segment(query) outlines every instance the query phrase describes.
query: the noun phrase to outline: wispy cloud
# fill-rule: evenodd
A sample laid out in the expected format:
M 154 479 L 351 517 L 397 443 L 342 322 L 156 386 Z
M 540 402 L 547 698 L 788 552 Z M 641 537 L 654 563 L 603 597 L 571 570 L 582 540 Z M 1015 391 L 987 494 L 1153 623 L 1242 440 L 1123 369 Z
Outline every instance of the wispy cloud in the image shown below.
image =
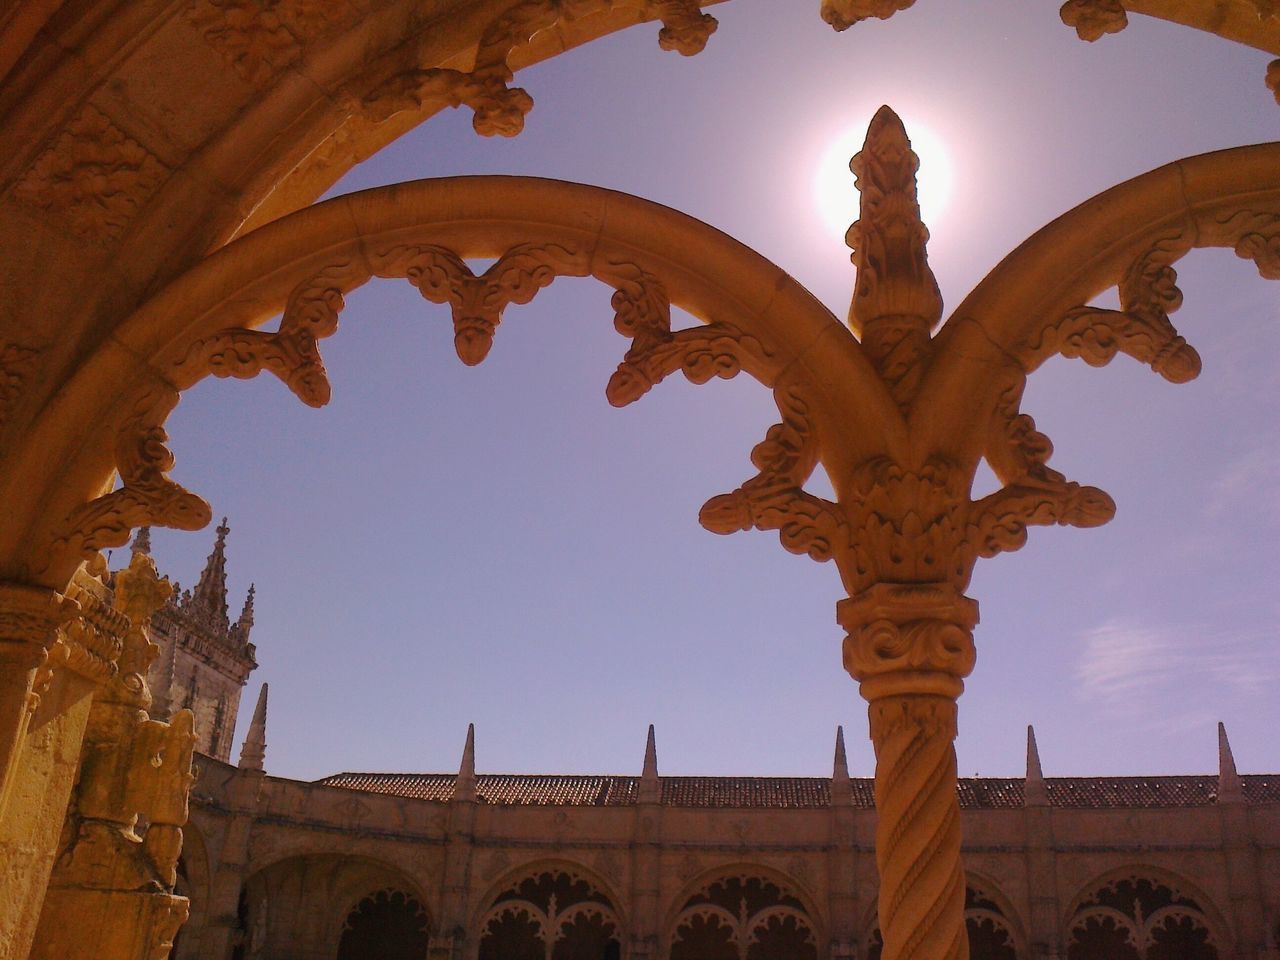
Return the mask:
M 1280 524 L 1280 452 L 1267 437 L 1265 442 L 1242 456 L 1227 463 L 1214 483 L 1206 506 L 1209 515 L 1215 517 L 1227 514 L 1238 514 L 1242 505 L 1246 505 L 1252 518 Z
M 1201 704 L 1222 703 L 1224 699 L 1266 696 L 1280 678 L 1280 656 L 1263 635 L 1226 635 L 1200 624 L 1186 624 L 1173 627 L 1113 619 L 1082 634 L 1080 652 L 1075 672 L 1080 696 L 1098 710 L 1136 722 L 1178 729 L 1197 727 L 1216 719 Z

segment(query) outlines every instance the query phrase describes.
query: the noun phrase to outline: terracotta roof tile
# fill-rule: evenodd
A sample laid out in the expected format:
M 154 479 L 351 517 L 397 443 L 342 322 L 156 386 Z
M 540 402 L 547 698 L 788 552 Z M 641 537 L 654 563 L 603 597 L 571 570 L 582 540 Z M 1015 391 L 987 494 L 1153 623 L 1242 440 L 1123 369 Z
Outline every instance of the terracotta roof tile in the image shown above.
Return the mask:
M 1215 804 L 1218 778 L 1212 775 L 1045 778 L 1050 806 L 1087 809 L 1197 807 Z M 826 778 L 785 777 L 662 777 L 661 803 L 676 807 L 804 809 L 829 808 L 832 796 L 831 781 Z M 478 802 L 498 805 L 629 806 L 638 802 L 638 776 L 583 775 L 514 775 L 478 775 L 477 794 Z M 451 800 L 455 774 L 350 773 L 329 776 L 316 783 L 333 787 L 441 802 Z M 1024 781 L 1020 778 L 962 778 L 957 785 L 962 809 L 1013 809 L 1024 805 Z M 1280 775 L 1244 775 L 1244 797 L 1249 804 L 1280 803 Z M 857 777 L 850 782 L 854 807 L 869 809 L 874 806 L 874 780 Z

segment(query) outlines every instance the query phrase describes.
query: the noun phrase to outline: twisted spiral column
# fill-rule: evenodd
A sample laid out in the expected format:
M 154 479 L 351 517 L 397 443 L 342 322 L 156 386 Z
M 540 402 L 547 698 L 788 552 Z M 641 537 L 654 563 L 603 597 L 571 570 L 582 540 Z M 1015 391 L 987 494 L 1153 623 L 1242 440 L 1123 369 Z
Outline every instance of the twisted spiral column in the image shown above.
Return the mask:
M 840 604 L 837 617 L 848 632 L 844 646 L 844 662 L 869 704 L 870 731 L 876 755 L 875 797 L 878 814 L 876 853 L 880 877 L 878 913 L 883 941 L 882 960 L 967 960 L 969 952 L 964 920 L 965 879 L 961 862 L 961 837 L 954 744 L 957 728 L 957 699 L 976 660 L 971 631 L 977 620 L 977 604 L 943 584 L 878 584 L 864 593 Z

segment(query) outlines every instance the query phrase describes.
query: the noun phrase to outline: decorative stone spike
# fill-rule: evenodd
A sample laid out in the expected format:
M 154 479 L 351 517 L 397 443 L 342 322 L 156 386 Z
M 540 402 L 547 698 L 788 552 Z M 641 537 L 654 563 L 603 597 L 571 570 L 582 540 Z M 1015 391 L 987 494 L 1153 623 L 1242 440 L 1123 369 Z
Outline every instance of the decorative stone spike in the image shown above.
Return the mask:
M 833 782 L 848 784 L 850 779 L 842 724 L 837 729 L 835 745 L 833 772 Z
M 249 728 L 242 746 L 238 767 L 243 770 L 264 771 L 266 740 L 265 730 L 266 726 L 268 698 L 268 683 L 262 683 Z
M 474 731 L 473 722 L 468 727 L 460 768 L 455 784 L 453 800 L 463 802 L 475 802 L 477 798 L 476 784 Z
M 1027 748 L 1026 775 L 1024 789 L 1024 802 L 1026 806 L 1045 806 L 1048 802 L 1047 792 L 1033 726 L 1028 724 L 1027 731 Z
M 138 530 L 131 545 L 131 555 L 142 554 L 150 554 L 151 550 L 150 526 L 142 526 Z
M 1238 773 L 1224 724 L 1219 721 L 1218 726 L 1219 770 L 1218 803 L 1243 803 L 1243 783 Z
M 657 765 L 655 727 L 651 723 L 648 728 L 646 745 L 638 798 L 641 803 L 657 803 L 660 798 L 660 783 Z

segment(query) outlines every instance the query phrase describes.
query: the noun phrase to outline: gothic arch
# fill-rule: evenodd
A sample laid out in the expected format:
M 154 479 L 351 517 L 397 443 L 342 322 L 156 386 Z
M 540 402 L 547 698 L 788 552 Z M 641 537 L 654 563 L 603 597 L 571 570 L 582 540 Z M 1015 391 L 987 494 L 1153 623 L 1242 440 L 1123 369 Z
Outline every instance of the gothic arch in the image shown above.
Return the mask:
M 516 956 L 554 960 L 599 960 L 605 955 L 618 956 L 627 931 L 621 903 L 611 886 L 594 872 L 570 860 L 535 860 L 509 872 L 489 887 L 476 906 L 471 927 L 475 937 L 474 955 L 483 960 L 504 960 Z
M 1200 939 L 1211 949 L 1186 960 L 1213 960 L 1232 956 L 1233 937 L 1230 926 L 1213 902 L 1202 890 L 1173 871 L 1147 864 L 1135 864 L 1106 872 L 1087 883 L 1073 899 L 1063 918 L 1062 939 L 1068 960 L 1078 960 L 1093 952 L 1086 937 L 1076 938 L 1077 931 L 1107 935 L 1112 932 L 1129 943 L 1137 960 L 1146 960 L 1147 950 L 1160 939 L 1160 931 L 1181 925 L 1187 930 L 1202 929 L 1204 934 Z
M 344 922 L 337 942 L 338 960 L 425 960 L 430 942 L 431 927 L 428 914 L 422 902 L 394 885 L 368 894 L 351 907 Z
M 745 861 L 720 866 L 704 871 L 685 884 L 668 909 L 662 941 L 671 958 L 680 957 L 681 932 L 704 937 L 709 934 L 731 946 L 738 958 L 747 958 L 753 946 L 766 937 L 783 937 L 788 956 L 793 950 L 798 960 L 803 960 L 805 950 L 811 947 L 813 959 L 822 954 L 826 940 L 822 915 L 816 909 L 814 899 L 801 883 L 779 870 L 756 863 Z

